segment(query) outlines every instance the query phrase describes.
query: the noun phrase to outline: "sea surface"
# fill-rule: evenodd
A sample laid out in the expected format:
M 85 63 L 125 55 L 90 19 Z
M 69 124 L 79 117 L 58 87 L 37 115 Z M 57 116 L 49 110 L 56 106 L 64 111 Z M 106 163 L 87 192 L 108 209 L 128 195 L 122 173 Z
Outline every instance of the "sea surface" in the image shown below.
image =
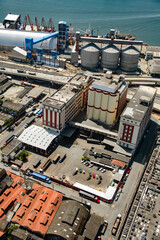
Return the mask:
M 2 22 L 7 13 L 21 14 L 22 23 L 23 22 L 25 15 L 29 14 L 32 20 L 33 20 L 37 17 L 40 24 L 43 16 L 47 22 L 51 17 L 57 30 L 58 22 L 61 20 L 67 21 L 68 25 L 71 24 L 75 31 L 80 29 L 84 31 L 89 28 L 92 29 L 94 34 L 102 34 L 104 35 L 109 32 L 110 28 L 115 28 L 122 33 L 129 33 L 136 36 L 138 40 L 142 40 L 147 43 L 151 45 L 160 45 L 160 0 L 0 0 L 0 22 Z

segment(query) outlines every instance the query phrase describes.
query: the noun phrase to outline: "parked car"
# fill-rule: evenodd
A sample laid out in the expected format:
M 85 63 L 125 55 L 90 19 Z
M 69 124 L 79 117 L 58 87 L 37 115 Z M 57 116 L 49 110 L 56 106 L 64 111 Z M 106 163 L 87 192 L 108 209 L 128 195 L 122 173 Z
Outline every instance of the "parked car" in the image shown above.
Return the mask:
M 90 163 L 89 168 L 92 168 L 93 166 L 93 164 L 91 164 Z
M 98 185 L 101 184 L 101 180 L 100 179 L 97 183 Z
M 119 199 L 120 194 L 118 193 L 115 198 L 115 201 L 118 201 L 118 197 Z
M 82 169 L 79 169 L 79 172 L 82 173 Z
M 96 170 L 98 171 L 100 168 L 101 167 L 97 167 Z
M 83 170 L 83 174 L 85 174 L 85 170 Z
M 100 180 L 102 180 L 102 176 L 99 176 Z
M 89 177 L 86 178 L 87 181 L 91 179 L 90 175 Z
M 77 174 L 77 171 L 75 171 L 74 173 L 73 171 L 73 176 Z

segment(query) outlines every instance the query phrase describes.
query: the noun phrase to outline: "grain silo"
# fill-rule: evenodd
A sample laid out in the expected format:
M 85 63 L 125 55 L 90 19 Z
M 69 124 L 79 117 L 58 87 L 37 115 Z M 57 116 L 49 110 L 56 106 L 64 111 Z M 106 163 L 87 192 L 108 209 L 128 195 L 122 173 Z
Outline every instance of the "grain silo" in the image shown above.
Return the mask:
M 97 68 L 99 64 L 99 56 L 100 52 L 98 47 L 94 44 L 92 43 L 90 43 L 88 44 L 81 49 L 81 64 L 83 67 L 92 69 L 93 68 Z
M 114 70 L 118 68 L 119 58 L 120 50 L 114 45 L 109 45 L 102 49 L 101 67 L 104 68 L 106 68 Z
M 95 96 L 95 89 L 91 88 L 89 89 L 88 98 L 88 105 L 90 106 L 94 106 Z
M 87 115 L 88 119 L 94 118 L 93 117 L 93 115 L 94 107 L 92 107 L 88 105 L 87 110 Z
M 131 46 L 129 47 L 125 48 L 127 49 L 122 50 L 121 54 L 120 67 L 123 70 L 128 72 L 132 72 L 137 70 L 137 69 L 139 58 L 140 53 L 135 47 Z
M 117 94 L 112 94 L 110 93 L 108 101 L 108 108 L 106 120 L 107 124 L 110 125 L 114 123 L 116 115 L 117 108 L 119 95 Z
M 101 99 L 102 97 L 102 91 L 97 89 L 96 88 L 95 99 L 94 105 L 93 118 L 96 120 L 98 120 L 100 115 Z
M 100 121 L 105 122 L 106 118 L 108 103 L 108 96 L 109 98 L 108 92 L 103 92 L 102 97 L 101 109 L 100 114 Z

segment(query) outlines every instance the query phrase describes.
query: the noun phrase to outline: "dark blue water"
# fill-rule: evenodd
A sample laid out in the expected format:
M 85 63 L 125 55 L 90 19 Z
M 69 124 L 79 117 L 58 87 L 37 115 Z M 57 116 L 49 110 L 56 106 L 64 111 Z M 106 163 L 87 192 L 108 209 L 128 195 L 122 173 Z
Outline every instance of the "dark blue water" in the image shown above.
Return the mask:
M 41 24 L 42 17 L 46 18 L 45 19 L 47 23 L 51 16 L 55 26 L 57 29 L 57 25 L 60 20 L 65 20 L 69 24 L 71 23 L 75 31 L 78 29 L 86 30 L 89 26 L 93 29 L 95 34 L 106 34 L 110 28 L 117 28 L 122 33 L 129 33 L 133 35 L 136 35 L 138 40 L 142 40 L 147 43 L 153 45 L 160 45 L 160 0 L 0 0 L 0 22 L 9 12 L 22 15 L 22 22 L 25 15 L 29 14 L 33 21 L 36 16 Z

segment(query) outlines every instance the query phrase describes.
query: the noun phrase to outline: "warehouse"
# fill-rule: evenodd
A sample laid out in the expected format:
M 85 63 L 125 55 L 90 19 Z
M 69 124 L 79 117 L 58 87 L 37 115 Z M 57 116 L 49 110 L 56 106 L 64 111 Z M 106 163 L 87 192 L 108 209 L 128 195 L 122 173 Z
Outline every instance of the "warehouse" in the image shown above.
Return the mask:
M 19 136 L 18 140 L 22 141 L 22 143 L 26 145 L 28 148 L 41 153 L 47 155 L 51 149 L 53 142 L 59 134 L 60 133 L 58 133 L 54 131 L 49 129 L 47 130 L 41 127 L 34 125 L 32 125 L 23 131 L 23 133 Z
M 0 50 L 12 50 L 15 46 L 23 48 L 25 48 L 25 38 L 28 37 L 33 38 L 33 40 L 35 40 L 45 36 L 49 34 L 48 33 L 42 32 L 21 31 L 17 30 L 5 29 L 0 29 Z M 55 47 L 57 43 L 57 38 L 53 38 L 49 39 L 34 45 L 35 48 L 42 48 L 46 50 L 53 50 Z

